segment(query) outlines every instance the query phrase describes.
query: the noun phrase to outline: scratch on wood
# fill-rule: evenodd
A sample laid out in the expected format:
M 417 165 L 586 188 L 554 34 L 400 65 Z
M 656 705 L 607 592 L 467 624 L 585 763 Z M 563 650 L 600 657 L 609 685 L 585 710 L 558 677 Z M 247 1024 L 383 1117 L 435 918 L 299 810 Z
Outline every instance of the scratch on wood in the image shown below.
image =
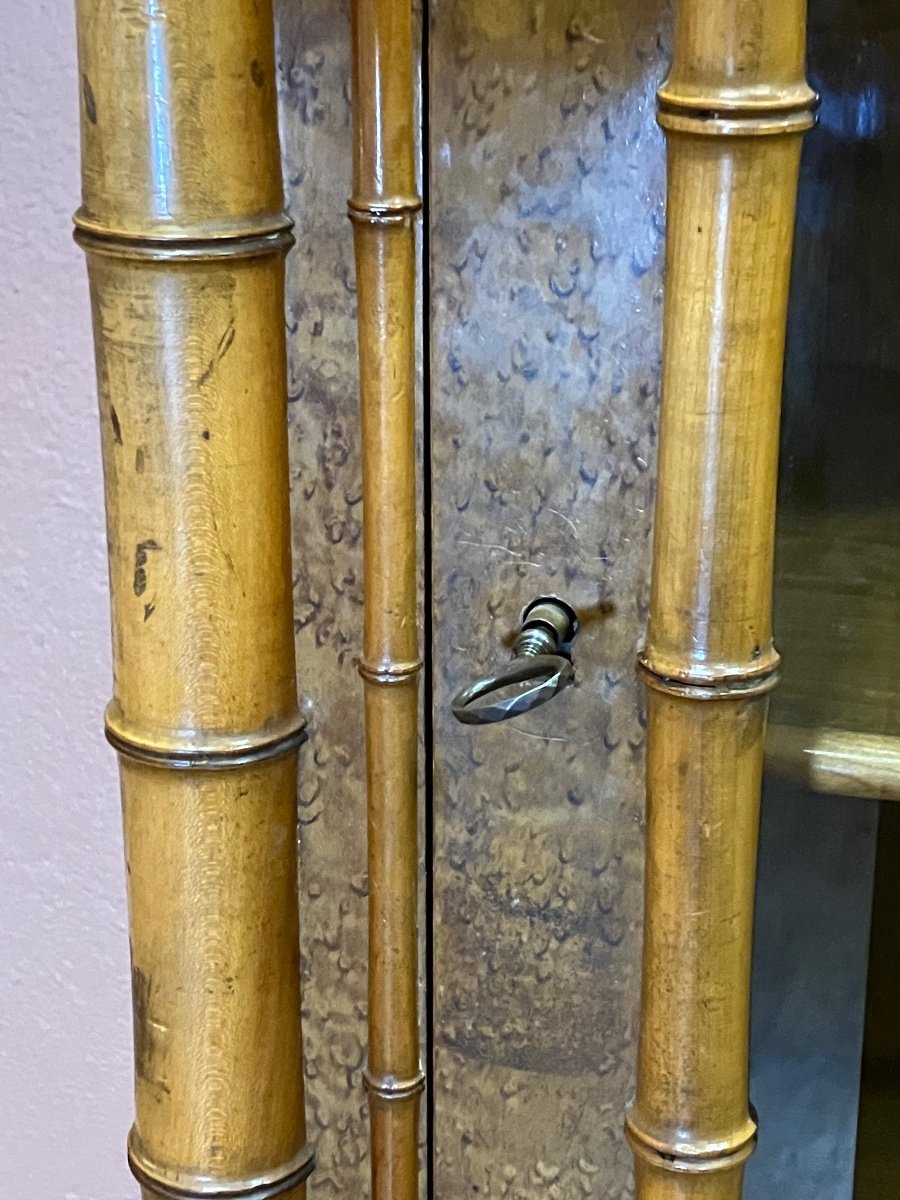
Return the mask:
M 234 342 L 236 334 L 233 317 L 220 340 L 215 354 L 198 380 L 198 386 L 203 386 L 209 381 L 219 363 L 224 359 Z
M 545 510 L 557 516 L 569 526 L 574 534 L 578 537 L 578 531 L 575 523 L 561 512 L 554 508 L 549 507 Z
M 520 735 L 548 742 L 564 743 L 569 740 L 565 737 L 545 735 L 526 730 L 510 724 L 509 728 L 514 732 Z

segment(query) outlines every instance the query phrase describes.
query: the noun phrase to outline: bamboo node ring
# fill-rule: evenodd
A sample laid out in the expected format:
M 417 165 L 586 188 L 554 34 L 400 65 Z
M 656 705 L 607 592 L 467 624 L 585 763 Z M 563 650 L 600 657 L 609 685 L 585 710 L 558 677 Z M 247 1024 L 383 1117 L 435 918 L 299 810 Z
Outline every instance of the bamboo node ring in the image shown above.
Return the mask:
M 369 682 L 385 685 L 397 685 L 415 681 L 423 666 L 422 660 L 413 660 L 406 662 L 398 662 L 375 665 L 360 660 L 357 665 L 358 672 L 363 679 Z
M 295 1188 L 309 1178 L 316 1165 L 315 1146 L 308 1141 L 291 1159 L 270 1171 L 242 1180 L 228 1180 L 202 1175 L 165 1170 L 148 1158 L 141 1144 L 136 1128 L 132 1127 L 128 1139 L 128 1162 L 130 1170 L 142 1188 L 165 1200 L 271 1200 Z
M 755 136 L 801 134 L 815 124 L 819 95 L 804 83 L 782 95 L 731 95 L 714 92 L 707 94 L 669 90 L 664 84 L 657 94 L 657 121 L 667 131 L 724 136 Z
M 217 224 L 172 228 L 151 224 L 144 228 L 130 229 L 107 226 L 94 219 L 83 207 L 74 216 L 74 240 L 86 251 L 111 257 L 160 261 L 258 257 L 276 252 L 286 252 L 293 244 L 293 222 L 282 214 L 266 214 L 260 217 L 240 218 Z
M 660 674 L 650 667 L 643 653 L 638 658 L 637 667 L 638 673 L 645 685 L 654 690 L 674 697 L 692 700 L 708 701 L 747 700 L 767 694 L 776 688 L 780 680 L 780 673 L 777 666 L 762 675 L 734 675 L 708 680 L 684 678 L 679 679 Z
M 421 212 L 423 205 L 422 199 L 416 195 L 398 195 L 369 201 L 359 197 L 350 197 L 347 202 L 348 216 L 353 223 L 380 225 L 406 225 Z
M 757 1140 L 757 1129 L 755 1123 L 749 1122 L 747 1128 L 731 1142 L 697 1146 L 689 1148 L 681 1144 L 676 1147 L 664 1149 L 639 1128 L 630 1113 L 626 1116 L 625 1127 L 626 1138 L 633 1152 L 651 1166 L 663 1171 L 692 1174 L 709 1174 L 729 1171 L 745 1162 L 755 1152 Z
M 307 740 L 306 721 L 299 715 L 282 722 L 273 729 L 245 735 L 207 735 L 201 740 L 196 737 L 168 737 L 151 740 L 142 732 L 123 719 L 117 704 L 113 701 L 107 709 L 104 735 L 120 756 L 162 768 L 182 769 L 223 770 L 282 757 L 294 752 Z
M 424 1072 L 420 1070 L 416 1075 L 408 1079 L 399 1079 L 389 1074 L 381 1075 L 373 1073 L 367 1067 L 363 1073 L 364 1086 L 369 1094 L 385 1101 L 400 1101 L 417 1096 L 424 1091 L 426 1080 Z

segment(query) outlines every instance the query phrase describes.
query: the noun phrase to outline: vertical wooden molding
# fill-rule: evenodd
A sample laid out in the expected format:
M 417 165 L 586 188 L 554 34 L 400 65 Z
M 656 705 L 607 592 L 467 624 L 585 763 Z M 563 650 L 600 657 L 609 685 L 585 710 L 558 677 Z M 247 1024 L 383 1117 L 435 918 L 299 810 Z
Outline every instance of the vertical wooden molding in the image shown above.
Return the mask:
M 663 391 L 650 620 L 640 667 L 648 689 L 646 869 L 643 972 L 636 1100 L 626 1122 L 635 1157 L 637 1200 L 738 1200 L 757 1129 L 748 1108 L 749 989 L 756 850 L 768 693 L 777 681 L 778 659 L 771 632 L 772 568 L 780 403 L 790 260 L 802 133 L 811 126 L 814 95 L 805 82 L 805 0 L 679 0 L 672 71 L 659 93 L 659 118 L 668 142 L 668 229 Z
M 296 815 L 297 749 L 305 735 L 296 700 L 289 528 L 283 258 L 292 238 L 282 207 L 271 4 L 259 0 L 78 0 L 83 182 L 76 236 L 87 253 L 93 312 L 106 494 L 115 679 L 106 732 L 119 754 L 128 881 L 136 1072 L 136 1120 L 129 1139 L 129 1159 L 144 1198 L 301 1198 L 314 1160 L 305 1135 L 300 1013 Z
M 418 1192 L 419 1103 L 425 1081 L 420 1062 L 417 1008 L 418 976 L 418 797 L 417 786 L 419 654 L 417 620 L 416 534 L 415 374 L 416 218 L 422 203 L 416 191 L 411 0 L 352 0 L 353 63 L 354 181 L 348 212 L 353 222 L 357 278 L 362 438 L 365 602 L 363 658 L 359 669 L 364 680 L 367 762 L 369 917 L 369 1053 L 365 1077 L 370 1105 L 372 1200 L 414 1200 Z

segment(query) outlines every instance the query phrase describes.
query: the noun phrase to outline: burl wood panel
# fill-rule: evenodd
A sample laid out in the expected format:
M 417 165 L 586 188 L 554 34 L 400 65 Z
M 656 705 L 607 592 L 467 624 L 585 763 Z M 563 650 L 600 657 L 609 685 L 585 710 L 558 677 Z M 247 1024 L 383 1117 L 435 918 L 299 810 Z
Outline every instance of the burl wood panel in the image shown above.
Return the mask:
M 641 919 L 644 718 L 633 662 L 646 617 L 655 454 L 663 248 L 663 145 L 654 122 L 654 93 L 668 60 L 666 6 L 655 2 L 433 2 L 430 37 L 434 723 L 435 1196 L 529 1197 L 630 1196 L 631 1163 L 622 1132 L 623 1113 L 633 1085 Z M 574 654 L 578 685 L 526 719 L 488 729 L 460 727 L 449 713 L 453 693 L 506 659 L 521 606 L 547 590 L 566 597 L 583 619 Z

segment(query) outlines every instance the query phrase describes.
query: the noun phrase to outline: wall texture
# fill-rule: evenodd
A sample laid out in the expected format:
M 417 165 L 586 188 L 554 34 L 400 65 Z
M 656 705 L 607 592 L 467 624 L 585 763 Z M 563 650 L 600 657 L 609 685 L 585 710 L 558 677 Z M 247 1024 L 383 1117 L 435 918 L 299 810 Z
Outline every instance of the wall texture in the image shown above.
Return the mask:
M 114 757 L 103 742 L 101 715 L 110 687 L 103 508 L 88 299 L 82 256 L 70 238 L 71 216 L 78 200 L 78 124 L 73 5 L 50 0 L 24 5 L 2 0 L 0 99 L 4 115 L 0 223 L 0 359 L 3 375 L 0 451 L 0 708 L 2 712 L 0 800 L 0 1162 L 18 1194 L 57 1200 L 131 1200 L 137 1193 L 124 1161 L 124 1139 L 131 1111 L 130 993 L 118 792 Z

